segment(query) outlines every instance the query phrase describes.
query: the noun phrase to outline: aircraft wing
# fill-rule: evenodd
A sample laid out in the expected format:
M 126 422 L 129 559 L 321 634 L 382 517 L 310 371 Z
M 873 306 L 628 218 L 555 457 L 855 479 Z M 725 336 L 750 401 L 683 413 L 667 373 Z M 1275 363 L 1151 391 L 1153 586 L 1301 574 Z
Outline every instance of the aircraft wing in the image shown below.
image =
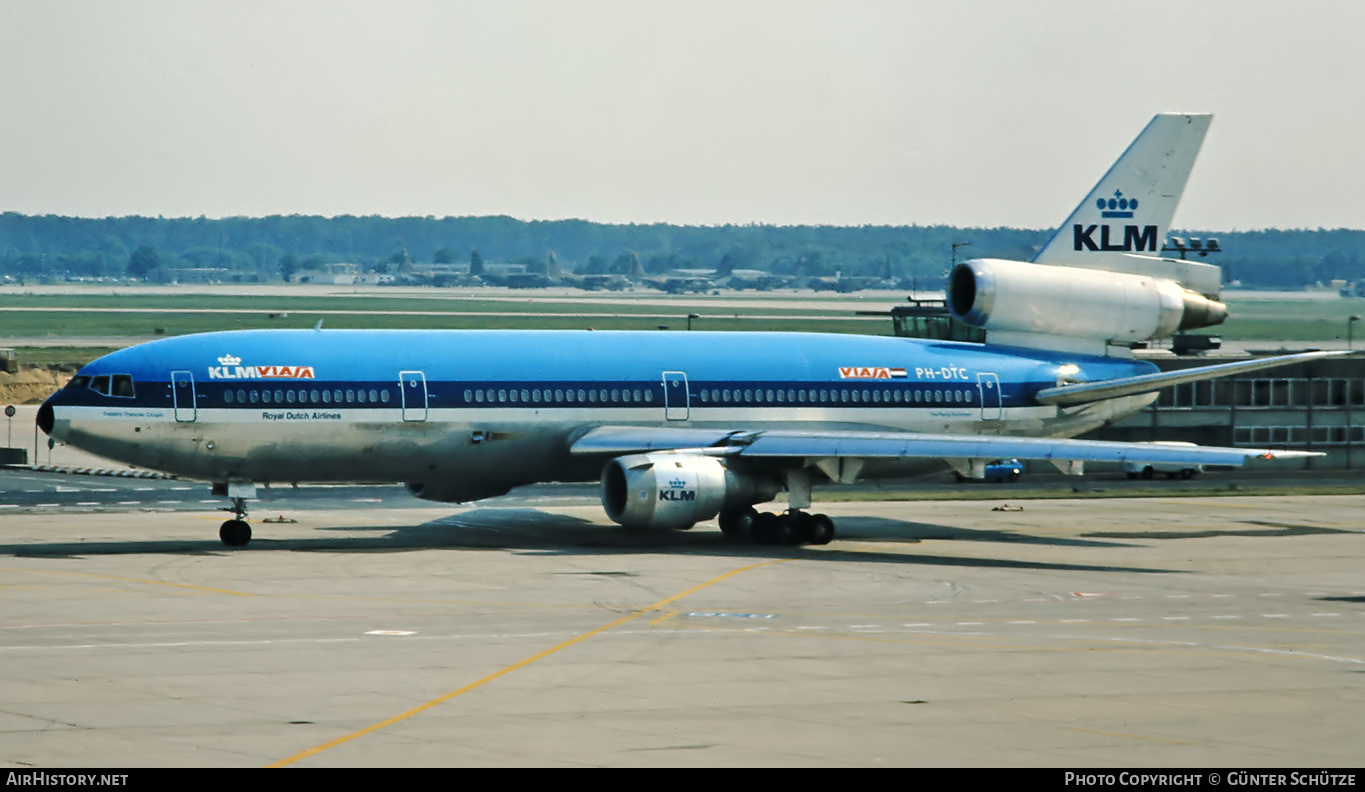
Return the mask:
M 1069 384 L 1042 390 L 1036 394 L 1037 403 L 1047 405 L 1068 406 L 1151 392 L 1179 384 L 1217 378 L 1237 373 L 1243 373 L 1311 360 L 1346 356 L 1353 353 L 1345 350 L 1309 352 L 1206 366 L 1178 371 L 1172 371 L 1090 383 Z
M 905 432 L 870 432 L 831 430 L 769 430 L 755 431 L 666 427 L 598 426 L 582 434 L 570 447 L 573 454 L 620 454 L 667 451 L 684 451 L 706 455 L 751 458 L 901 458 L 940 459 L 951 463 L 959 460 L 1008 458 L 1066 463 L 1079 462 L 1118 462 L 1241 465 L 1250 457 L 1283 458 L 1322 456 L 1316 452 L 1144 443 L 1129 443 L 1053 438 L 928 434 Z

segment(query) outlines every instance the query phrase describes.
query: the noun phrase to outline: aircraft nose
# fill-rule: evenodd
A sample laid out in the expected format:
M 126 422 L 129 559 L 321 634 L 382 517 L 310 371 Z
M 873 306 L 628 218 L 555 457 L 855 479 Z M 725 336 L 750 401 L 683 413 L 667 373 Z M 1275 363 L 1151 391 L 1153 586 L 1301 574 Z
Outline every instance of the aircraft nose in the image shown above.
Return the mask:
M 42 404 L 37 413 L 36 420 L 37 426 L 46 434 L 51 435 L 54 425 L 54 411 L 51 397 Z

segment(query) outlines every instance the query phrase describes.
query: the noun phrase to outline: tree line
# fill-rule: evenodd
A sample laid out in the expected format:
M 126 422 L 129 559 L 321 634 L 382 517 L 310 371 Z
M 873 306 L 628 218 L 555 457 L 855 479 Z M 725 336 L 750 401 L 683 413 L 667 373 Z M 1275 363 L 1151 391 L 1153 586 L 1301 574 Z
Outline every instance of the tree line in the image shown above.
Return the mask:
M 531 273 L 571 272 L 581 275 L 707 271 L 752 270 L 784 276 L 883 278 L 917 282 L 924 288 L 938 288 L 958 245 L 957 258 L 994 257 L 1027 260 L 1050 238 L 1052 230 L 934 226 L 819 226 L 604 224 L 580 220 L 524 221 L 508 217 L 275 216 L 256 218 L 83 218 L 0 213 L 0 276 L 27 282 L 106 278 L 174 281 L 195 272 L 228 282 L 266 282 L 292 279 L 299 273 L 342 263 L 354 265 L 359 272 L 398 275 L 426 266 L 484 267 L 484 262 L 522 264 Z M 1251 288 L 1292 289 L 1339 279 L 1365 284 L 1365 230 L 1174 231 L 1180 236 L 1217 237 L 1224 253 L 1206 260 L 1223 266 L 1226 280 Z

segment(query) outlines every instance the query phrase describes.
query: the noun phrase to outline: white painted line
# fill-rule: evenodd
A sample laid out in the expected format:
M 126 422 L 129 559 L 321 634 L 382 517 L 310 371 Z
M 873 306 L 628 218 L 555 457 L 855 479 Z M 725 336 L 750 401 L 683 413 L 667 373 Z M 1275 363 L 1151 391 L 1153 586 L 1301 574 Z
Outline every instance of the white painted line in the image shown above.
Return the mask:
M 1130 617 L 1125 617 L 1123 618 L 1113 618 L 1112 621 L 1117 622 L 1137 622 L 1144 620 L 1140 618 Z
M 1288 618 L 1288 614 L 1261 614 L 1265 618 Z
M 1337 613 L 1312 613 L 1311 615 L 1315 617 L 1337 617 L 1341 614 Z
M 386 630 L 375 630 L 364 633 L 367 635 L 400 636 L 414 635 L 416 631 Z
M 1238 615 L 1216 615 L 1212 618 L 1219 619 L 1239 619 L 1242 617 Z
M 1191 618 L 1188 616 L 1165 616 L 1162 620 L 1188 620 Z

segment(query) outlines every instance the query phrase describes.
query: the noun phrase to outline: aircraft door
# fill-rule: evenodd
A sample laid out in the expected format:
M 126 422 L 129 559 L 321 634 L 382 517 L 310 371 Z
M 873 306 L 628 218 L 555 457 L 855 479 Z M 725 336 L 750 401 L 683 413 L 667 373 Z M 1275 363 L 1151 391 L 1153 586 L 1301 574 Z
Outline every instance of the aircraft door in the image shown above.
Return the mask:
M 197 417 L 196 392 L 193 375 L 191 371 L 174 371 L 172 375 L 172 396 L 174 408 L 174 414 L 176 422 L 194 422 Z
M 688 420 L 690 411 L 690 405 L 687 380 L 685 372 L 671 371 L 662 372 L 662 380 L 664 391 L 665 420 Z
M 996 373 L 978 373 L 978 385 L 981 409 L 980 417 L 984 420 L 1000 420 L 1003 416 L 1002 399 L 998 377 Z
M 399 374 L 402 410 L 402 417 L 404 421 L 426 421 L 428 416 L 428 393 L 424 373 L 419 371 L 404 371 Z

